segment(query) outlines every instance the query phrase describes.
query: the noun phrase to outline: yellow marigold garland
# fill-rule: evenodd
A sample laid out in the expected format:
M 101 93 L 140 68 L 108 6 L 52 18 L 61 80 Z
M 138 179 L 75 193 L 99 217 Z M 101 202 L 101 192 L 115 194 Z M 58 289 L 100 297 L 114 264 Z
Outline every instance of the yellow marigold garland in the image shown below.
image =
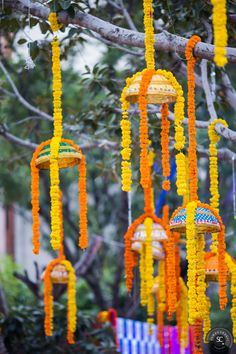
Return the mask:
M 51 182 L 50 186 L 51 208 L 51 245 L 54 250 L 59 250 L 61 242 L 60 237 L 61 223 L 62 221 L 60 215 L 60 185 L 59 187 L 60 181 L 59 174 L 58 155 L 60 140 L 61 139 L 57 137 L 53 137 L 51 141 L 50 147 L 51 151 L 50 166 L 50 178 Z
M 144 241 L 141 246 L 141 251 L 139 264 L 140 278 L 140 302 L 142 306 L 148 305 L 147 304 L 147 292 L 146 273 L 145 269 L 146 251 L 146 244 Z
M 209 167 L 210 173 L 210 179 L 211 205 L 218 213 L 219 211 L 219 199 L 218 176 L 218 165 L 217 146 L 216 146 L 220 139 L 220 137 L 217 133 L 215 129 L 216 124 L 220 124 L 224 125 L 227 129 L 228 125 L 225 120 L 218 118 L 220 119 L 216 119 L 209 125 L 208 132 L 210 143 L 209 149 L 210 155 L 210 169 Z M 217 241 L 218 235 L 216 234 L 212 234 L 212 241 L 211 250 L 216 253 L 217 251 Z
M 179 278 L 181 294 L 180 299 L 179 305 L 180 311 L 181 331 L 180 336 L 180 340 L 181 354 L 187 346 L 189 341 L 189 334 L 188 315 L 188 291 L 186 286 L 182 278 Z
M 51 245 L 54 250 L 59 250 L 60 246 L 60 234 L 59 230 L 61 229 L 60 211 L 60 189 L 59 185 L 60 183 L 58 158 L 60 143 L 62 135 L 62 105 L 61 101 L 62 91 L 61 70 L 60 63 L 60 45 L 56 36 L 51 43 L 52 49 L 52 64 L 53 86 L 53 103 L 54 111 L 53 115 L 54 119 L 54 135 L 51 141 L 50 147 L 51 151 L 50 164 L 50 186 L 51 208 Z M 60 27 L 57 21 L 57 17 L 56 13 L 50 13 L 49 18 L 48 18 L 53 32 L 58 31 Z
M 197 276 L 196 282 L 197 300 L 197 304 L 198 318 L 201 319 L 206 319 L 206 310 L 207 306 L 206 293 L 205 270 L 205 261 L 204 257 L 205 249 L 205 245 L 204 234 L 197 234 L 196 237 L 196 250 L 197 270 L 196 268 Z
M 194 221 L 195 217 L 195 211 L 197 207 L 197 203 L 194 201 L 191 202 L 186 205 L 186 239 L 187 241 L 186 246 L 188 265 L 188 281 L 187 286 L 188 284 L 189 310 L 189 323 L 194 325 L 195 321 L 198 317 L 197 308 L 197 303 L 196 280 L 196 246 L 195 233 L 196 233 Z
M 76 278 L 74 269 L 70 262 L 64 259 L 61 263 L 64 265 L 69 275 L 68 284 L 68 314 L 67 318 L 68 322 L 68 328 L 67 340 L 69 344 L 73 344 L 74 342 L 74 333 L 76 329 L 76 313 L 77 309 L 76 304 Z
M 145 245 L 146 243 L 145 262 L 145 275 L 147 294 L 147 311 L 148 315 L 149 333 L 152 334 L 152 326 L 151 326 L 154 322 L 155 301 L 153 291 L 152 293 L 154 282 L 153 276 L 154 270 L 154 268 L 152 252 L 152 232 L 153 220 L 150 218 L 146 218 L 144 222 L 146 234 L 146 238 Z
M 126 99 L 126 92 L 130 81 L 128 80 L 127 79 L 127 84 L 123 90 L 120 98 L 122 110 L 122 119 L 120 124 L 121 126 L 122 139 L 121 143 L 122 149 L 121 153 L 122 157 L 122 162 L 121 166 L 122 172 L 122 190 L 127 192 L 130 191 L 132 182 L 132 176 L 130 159 L 131 159 L 131 124 L 128 118 L 128 112 L 130 104 L 129 103 Z
M 234 343 L 236 343 L 236 264 L 235 262 L 227 252 L 226 255 L 226 260 L 227 266 L 229 270 L 231 277 L 231 283 L 230 290 L 232 297 L 232 303 L 230 313 L 231 311 L 232 328 L 232 332 L 234 340 Z
M 206 302 L 205 315 L 203 321 L 203 338 L 205 343 L 207 343 L 207 336 L 209 332 L 211 329 L 211 325 L 210 312 L 211 304 L 210 300 L 206 295 Z
M 178 172 L 178 176 L 176 181 L 177 191 L 178 195 L 184 196 L 188 190 L 186 180 L 186 170 L 185 155 L 181 152 L 176 155 L 176 167 Z
M 213 8 L 213 18 L 212 16 L 213 24 L 214 35 L 215 53 L 214 60 L 216 64 L 220 67 L 223 67 L 228 62 L 226 54 L 226 49 L 228 40 L 227 25 L 226 1 L 227 0 L 211 0 L 211 1 Z
M 154 34 L 153 15 L 153 11 L 152 0 L 143 0 L 144 19 L 145 39 L 145 54 L 146 64 L 148 69 L 155 69 L 154 52 L 155 37 Z

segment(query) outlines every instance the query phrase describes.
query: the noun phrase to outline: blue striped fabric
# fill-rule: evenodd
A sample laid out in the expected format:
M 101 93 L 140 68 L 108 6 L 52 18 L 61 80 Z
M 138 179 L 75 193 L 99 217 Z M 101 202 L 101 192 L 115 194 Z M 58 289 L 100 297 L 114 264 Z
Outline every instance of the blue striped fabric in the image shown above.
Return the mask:
M 164 345 L 161 349 L 157 338 L 157 326 L 153 324 L 153 331 L 152 335 L 149 335 L 148 324 L 143 322 L 135 321 L 128 319 L 118 318 L 117 333 L 119 344 L 119 353 L 124 354 L 180 354 L 180 349 L 178 344 L 177 335 L 177 328 L 172 326 L 165 326 L 164 337 Z M 190 354 L 191 350 L 187 347 L 184 354 Z

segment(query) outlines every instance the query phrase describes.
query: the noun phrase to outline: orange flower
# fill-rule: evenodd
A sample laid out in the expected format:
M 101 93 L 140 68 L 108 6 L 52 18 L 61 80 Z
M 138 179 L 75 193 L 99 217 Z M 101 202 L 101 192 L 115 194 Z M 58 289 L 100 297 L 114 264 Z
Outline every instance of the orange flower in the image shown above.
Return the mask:
M 147 102 L 147 90 L 150 83 L 155 70 L 149 69 L 143 71 L 142 80 L 140 85 L 139 98 L 140 122 L 140 150 L 141 148 L 140 155 L 140 168 L 141 180 L 140 182 L 143 188 L 147 188 L 150 187 L 150 183 L 151 177 L 149 162 L 148 155 L 148 145 L 149 147 L 148 138 L 148 125 Z
M 194 354 L 203 354 L 202 345 L 201 347 L 202 335 L 202 321 L 200 320 L 196 320 L 193 328 L 194 340 Z
M 32 233 L 33 253 L 38 254 L 39 254 L 40 246 L 40 221 L 39 212 L 40 208 L 39 201 L 39 197 L 40 193 L 39 188 L 39 170 L 36 165 L 36 161 L 41 151 L 44 147 L 45 146 L 49 144 L 51 140 L 47 140 L 39 145 L 34 152 L 32 157 L 31 164 L 31 194 L 32 214 L 32 218 L 33 222 L 32 227 Z
M 158 329 L 158 333 L 157 337 L 161 347 L 163 346 L 164 342 L 164 313 L 162 305 L 160 300 L 159 291 L 157 291 L 157 304 L 158 302 L 157 311 L 157 319 Z
M 168 147 L 169 141 L 169 132 L 170 124 L 168 120 L 168 104 L 164 103 L 166 104 L 163 104 L 161 109 L 162 125 L 161 137 L 162 155 L 162 162 L 163 176 L 168 180 L 165 180 L 162 184 L 163 189 L 167 191 L 170 189 L 170 182 L 168 179 L 169 178 L 170 174 L 170 170 L 169 151 L 169 145 Z
M 197 156 L 196 151 L 197 147 L 196 142 L 196 127 L 195 104 L 195 78 L 194 71 L 196 60 L 193 53 L 193 49 L 198 42 L 202 40 L 197 36 L 192 36 L 187 44 L 185 53 L 187 61 L 188 83 L 188 116 L 189 122 L 188 126 L 189 136 L 189 164 L 190 186 L 190 197 L 191 201 L 197 201 L 198 199 L 197 193 L 198 189 L 197 162 Z

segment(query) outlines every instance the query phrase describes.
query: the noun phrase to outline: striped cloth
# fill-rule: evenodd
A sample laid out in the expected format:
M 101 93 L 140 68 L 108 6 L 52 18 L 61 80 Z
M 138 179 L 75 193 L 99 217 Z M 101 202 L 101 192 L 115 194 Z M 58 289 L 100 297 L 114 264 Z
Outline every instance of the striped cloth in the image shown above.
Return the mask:
M 164 331 L 164 343 L 163 348 L 160 348 L 160 345 L 157 339 L 157 326 L 153 324 L 153 334 L 149 336 L 148 324 L 143 322 L 135 321 L 128 319 L 118 318 L 117 329 L 117 333 L 119 345 L 119 352 L 122 354 L 181 354 L 180 349 L 177 338 L 177 331 L 176 327 L 170 326 L 165 326 Z M 185 351 L 184 354 L 193 354 L 189 346 Z

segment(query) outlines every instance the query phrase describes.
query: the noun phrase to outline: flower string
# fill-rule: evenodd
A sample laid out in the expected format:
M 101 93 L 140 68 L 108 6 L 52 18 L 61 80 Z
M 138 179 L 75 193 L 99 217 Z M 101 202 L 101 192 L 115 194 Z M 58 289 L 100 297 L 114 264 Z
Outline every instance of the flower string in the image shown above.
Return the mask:
M 142 306 L 146 306 L 147 304 L 147 290 L 146 273 L 145 269 L 146 253 L 146 243 L 144 242 L 142 242 L 141 249 L 140 259 L 139 263 L 140 279 L 140 302 Z
M 33 253 L 35 254 L 39 254 L 40 248 L 40 219 L 39 214 L 40 208 L 39 199 L 40 195 L 39 186 L 39 170 L 36 165 L 36 161 L 41 151 L 44 147 L 50 143 L 50 140 L 42 143 L 38 146 L 33 154 L 31 161 L 31 194 L 32 216 L 32 221 L 33 219 L 32 228 L 32 233 Z
M 155 69 L 154 52 L 155 37 L 154 34 L 153 15 L 153 11 L 152 0 L 143 0 L 144 19 L 145 39 L 145 53 L 146 65 L 148 69 Z
M 196 320 L 193 327 L 194 346 L 194 354 L 203 354 L 202 345 L 201 346 L 202 336 L 202 321 L 200 320 Z
M 220 138 L 215 129 L 216 124 L 221 124 L 225 126 L 227 129 L 228 125 L 225 120 L 221 119 L 216 119 L 209 125 L 208 132 L 210 143 L 209 149 L 210 157 L 210 179 L 211 205 L 219 214 L 219 199 L 218 174 L 218 165 L 217 146 L 216 146 L 220 139 Z M 217 251 L 217 237 L 218 237 L 216 233 L 215 233 L 213 234 L 212 235 L 212 241 L 211 250 L 216 253 Z
M 198 317 L 197 308 L 197 302 L 196 279 L 196 261 L 197 263 L 196 256 L 196 247 L 195 232 L 196 234 L 194 219 L 195 221 L 195 213 L 197 206 L 196 201 L 189 202 L 186 207 L 186 249 L 188 264 L 188 279 L 187 286 L 188 284 L 189 312 L 189 323 L 193 325 Z
M 127 84 L 123 90 L 120 98 L 122 109 L 122 119 L 120 123 L 122 136 L 121 146 L 122 146 L 121 154 L 122 158 L 122 190 L 127 192 L 131 190 L 132 179 L 131 164 L 130 162 L 132 149 L 131 148 L 131 123 L 128 118 L 128 112 L 130 104 L 129 103 L 126 99 L 126 92 L 128 88 L 128 85 L 129 81 L 127 78 Z
M 151 183 L 151 176 L 148 155 L 148 148 L 149 144 L 148 135 L 148 125 L 147 102 L 147 90 L 150 83 L 152 77 L 155 71 L 150 69 L 145 71 L 142 76 L 139 93 L 139 99 L 140 121 L 140 170 L 141 178 L 140 182 L 143 188 L 149 188 Z
M 67 306 L 68 310 L 67 315 L 67 320 L 68 324 L 67 329 L 67 340 L 69 344 L 73 344 L 74 342 L 74 333 L 76 329 L 76 314 L 77 310 L 76 303 L 76 278 L 74 269 L 70 262 L 66 260 L 62 260 L 61 262 L 65 267 L 69 275 L 68 282 L 68 302 Z
M 236 263 L 228 253 L 226 253 L 226 260 L 227 266 L 229 270 L 231 277 L 231 283 L 230 290 L 232 297 L 232 304 L 230 312 L 231 312 L 232 326 L 232 332 L 234 339 L 234 344 L 236 341 Z
M 169 132 L 170 124 L 168 120 L 168 103 L 167 105 L 166 103 L 162 105 L 161 112 L 162 123 L 161 128 L 162 126 L 161 136 L 162 156 L 162 162 L 163 176 L 165 177 L 165 181 L 162 184 L 162 188 L 167 191 L 170 190 L 170 183 L 169 179 L 170 173 L 170 167 L 169 144 Z
M 213 8 L 213 15 L 212 17 L 214 34 L 215 54 L 214 59 L 215 63 L 220 67 L 223 67 L 228 62 L 226 54 L 226 49 L 228 40 L 227 25 L 226 1 L 227 0 L 211 0 L 211 1 Z
M 189 160 L 190 187 L 190 198 L 193 202 L 193 200 L 198 200 L 197 192 L 198 190 L 198 178 L 197 173 L 198 175 L 197 163 L 196 129 L 195 103 L 195 76 L 194 71 L 195 67 L 196 59 L 193 54 L 193 50 L 196 44 L 201 41 L 200 37 L 196 36 L 192 36 L 189 40 L 186 47 L 185 54 L 187 61 L 188 83 L 188 118 L 189 122 L 188 126 L 189 136 L 189 152 L 188 156 Z

